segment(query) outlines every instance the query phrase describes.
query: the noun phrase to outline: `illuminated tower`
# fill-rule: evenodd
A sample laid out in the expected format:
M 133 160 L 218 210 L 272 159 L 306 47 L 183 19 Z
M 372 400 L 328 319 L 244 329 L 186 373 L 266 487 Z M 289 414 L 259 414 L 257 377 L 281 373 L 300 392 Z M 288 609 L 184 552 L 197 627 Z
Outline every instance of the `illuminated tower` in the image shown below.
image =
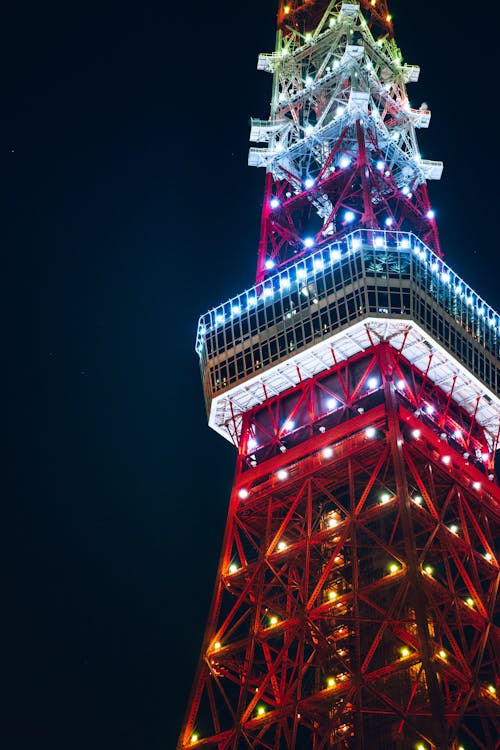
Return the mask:
M 500 572 L 495 550 L 500 518 L 500 492 L 493 463 L 500 432 L 500 318 L 443 260 L 425 182 L 441 177 L 442 163 L 420 157 L 414 129 L 428 126 L 431 114 L 424 102 L 417 110 L 409 106 L 405 85 L 418 79 L 419 68 L 405 64 L 393 37 L 391 19 L 383 0 L 353 3 L 295 0 L 279 6 L 276 51 L 258 57 L 258 68 L 274 75 L 270 119 L 251 121 L 251 140 L 264 145 L 250 149 L 249 163 L 267 170 L 256 285 L 200 317 L 197 341 L 210 426 L 236 445 L 237 465 L 211 610 L 178 748 L 309 750 L 336 748 L 380 750 L 497 750 L 500 746 L 500 639 L 495 609 Z

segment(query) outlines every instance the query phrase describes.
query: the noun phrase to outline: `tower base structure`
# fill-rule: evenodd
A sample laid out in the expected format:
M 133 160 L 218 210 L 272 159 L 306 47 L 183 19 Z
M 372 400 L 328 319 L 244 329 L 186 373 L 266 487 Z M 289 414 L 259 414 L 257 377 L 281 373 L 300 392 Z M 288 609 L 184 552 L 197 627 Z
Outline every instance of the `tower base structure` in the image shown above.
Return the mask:
M 284 749 L 365 748 L 372 750 L 497 750 L 500 746 L 500 637 L 495 612 L 500 573 L 495 547 L 500 521 L 500 493 L 494 467 L 500 412 L 496 373 L 499 317 L 436 256 L 409 234 L 356 233 L 201 317 L 198 341 L 210 423 L 238 447 L 237 468 L 213 599 L 198 668 L 178 748 Z

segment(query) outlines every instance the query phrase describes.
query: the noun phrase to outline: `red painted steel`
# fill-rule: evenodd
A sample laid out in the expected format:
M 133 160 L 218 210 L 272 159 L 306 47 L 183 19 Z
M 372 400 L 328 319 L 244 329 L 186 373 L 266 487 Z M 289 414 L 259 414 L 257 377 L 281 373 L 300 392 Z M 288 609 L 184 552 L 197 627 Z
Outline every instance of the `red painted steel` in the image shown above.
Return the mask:
M 366 158 L 363 133 L 358 125 L 357 132 L 357 150 L 353 151 L 350 129 L 346 127 L 335 144 L 311 188 L 304 188 L 298 178 L 290 174 L 288 179 L 274 180 L 270 172 L 266 177 L 256 279 L 258 283 L 271 273 L 266 267 L 266 259 L 274 262 L 273 271 L 295 262 L 310 251 L 303 244 L 304 230 L 314 216 L 313 200 L 315 195 L 327 196 L 332 206 L 330 217 L 324 221 L 313 236 L 315 249 L 340 238 L 352 231 L 352 224 L 338 219 L 342 211 L 349 210 L 357 216 L 356 226 L 367 228 L 386 228 L 385 222 L 388 216 L 392 221 L 391 229 L 414 232 L 429 247 L 442 258 L 436 223 L 430 212 L 431 207 L 425 182 L 413 188 L 412 200 L 401 192 L 391 172 L 387 174 L 379 171 L 374 167 L 377 159 L 384 160 L 385 156 L 375 141 L 371 145 L 371 161 Z M 330 173 L 328 169 L 331 161 L 341 154 L 352 157 L 350 167 Z M 322 228 L 333 221 L 337 229 L 328 235 L 323 235 Z M 278 199 L 280 207 L 273 210 L 270 205 L 272 196 Z
M 500 490 L 481 462 L 465 457 L 462 440 L 453 437 L 457 424 L 475 445 L 484 445 L 484 435 L 463 410 L 385 343 L 295 387 L 246 414 L 212 607 L 180 747 L 289 749 L 320 748 L 460 748 L 491 750 L 500 747 L 500 702 L 499 631 L 493 620 L 500 571 L 493 544 L 500 524 Z M 248 468 L 249 436 L 259 444 L 252 447 L 258 465 Z M 285 435 L 281 425 L 295 416 L 298 427 Z M 324 398 L 335 398 L 339 406 L 325 413 Z M 435 406 L 432 416 L 421 410 L 423 403 Z
M 297 29 L 301 31 L 306 31 L 316 26 L 331 3 L 327 0 L 280 0 L 277 17 L 277 26 L 285 36 L 292 29 Z M 359 4 L 362 8 L 369 25 L 373 33 L 393 38 L 392 16 L 389 12 L 386 0 L 360 0 Z

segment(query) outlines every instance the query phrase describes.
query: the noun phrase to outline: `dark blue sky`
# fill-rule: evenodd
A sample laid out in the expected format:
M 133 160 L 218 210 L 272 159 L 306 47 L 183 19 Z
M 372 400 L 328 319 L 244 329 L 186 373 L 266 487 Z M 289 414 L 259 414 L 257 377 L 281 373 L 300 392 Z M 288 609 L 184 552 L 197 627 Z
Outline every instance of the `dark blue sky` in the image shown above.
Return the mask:
M 198 314 L 253 283 L 264 173 L 247 167 L 249 116 L 267 117 L 272 78 L 256 70 L 257 54 L 274 48 L 274 1 L 208 4 L 197 1 L 173 8 L 166 2 L 107 3 L 102 6 L 27 3 L 2 11 L 1 111 L 3 311 L 5 437 L 1 550 L 4 556 L 2 682 L 7 696 L 0 702 L 0 745 L 6 750 L 173 749 L 193 676 L 212 590 L 233 471 L 233 450 L 207 428 L 194 341 Z M 481 29 L 498 24 L 498 11 L 471 10 L 471 17 L 456 14 L 455 3 L 447 0 L 434 9 L 431 4 L 392 5 L 397 40 L 408 63 L 421 64 L 421 83 L 408 89 L 414 107 L 426 100 L 433 112 L 429 131 L 419 132 L 423 156 L 446 162 L 441 183 L 429 185 L 446 261 L 498 309 L 500 304 L 496 219 L 498 211 L 496 127 L 496 41 Z

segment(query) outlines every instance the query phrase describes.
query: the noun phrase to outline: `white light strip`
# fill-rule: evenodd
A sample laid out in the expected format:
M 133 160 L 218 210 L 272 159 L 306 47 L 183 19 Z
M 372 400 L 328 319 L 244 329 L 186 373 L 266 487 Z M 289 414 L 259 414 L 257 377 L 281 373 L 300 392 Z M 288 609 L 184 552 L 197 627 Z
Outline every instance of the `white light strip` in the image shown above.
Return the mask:
M 287 293 L 308 278 L 312 278 L 316 274 L 339 263 L 347 255 L 353 255 L 362 251 L 363 246 L 370 246 L 376 252 L 384 253 L 388 250 L 400 250 L 407 253 L 410 248 L 418 262 L 430 269 L 440 281 L 450 287 L 459 299 L 474 307 L 478 316 L 484 318 L 490 328 L 495 328 L 500 333 L 500 316 L 440 258 L 417 237 L 412 233 L 383 230 L 356 230 L 341 240 L 325 246 L 316 252 L 310 254 L 276 274 L 202 315 L 199 320 L 195 349 L 200 356 L 205 345 L 205 337 L 210 330 L 217 330 L 233 318 L 260 305 L 272 302 L 281 293 Z

